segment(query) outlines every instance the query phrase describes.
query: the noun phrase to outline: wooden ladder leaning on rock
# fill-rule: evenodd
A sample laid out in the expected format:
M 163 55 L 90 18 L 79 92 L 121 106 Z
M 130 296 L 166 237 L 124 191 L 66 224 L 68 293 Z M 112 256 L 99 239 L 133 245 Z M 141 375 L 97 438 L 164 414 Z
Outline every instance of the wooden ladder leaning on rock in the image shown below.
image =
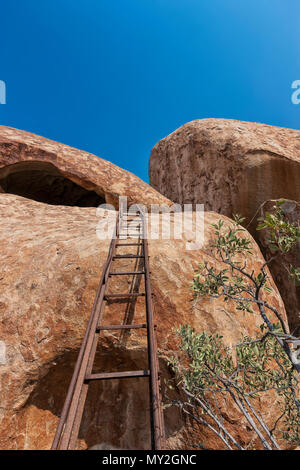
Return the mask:
M 77 441 L 89 386 L 92 381 L 115 379 L 143 377 L 149 381 L 151 448 L 156 451 L 162 448 L 162 440 L 164 436 L 164 428 L 160 392 L 159 370 L 153 313 L 152 295 L 150 277 L 146 218 L 142 211 L 133 214 L 120 212 L 117 218 L 114 235 L 111 241 L 108 256 L 104 267 L 83 341 L 79 353 L 58 426 L 51 449 L 56 450 L 71 450 L 75 448 Z M 104 373 L 92 373 L 98 343 L 101 331 L 106 330 L 127 330 L 145 328 L 147 332 L 148 367 L 144 370 Z M 116 298 L 133 298 L 142 295 L 145 299 L 146 324 L 128 324 L 101 326 L 104 305 L 105 301 Z M 106 294 L 108 281 L 111 276 L 135 276 L 143 274 L 145 283 L 145 293 Z M 143 261 L 144 271 L 112 272 L 112 261 L 122 258 L 139 258 Z M 121 243 L 122 237 L 122 222 L 128 222 L 136 221 L 139 225 L 138 237 L 135 242 Z M 137 246 L 137 254 L 123 255 L 116 254 L 118 248 L 123 246 Z M 128 234 L 131 238 L 137 234 Z

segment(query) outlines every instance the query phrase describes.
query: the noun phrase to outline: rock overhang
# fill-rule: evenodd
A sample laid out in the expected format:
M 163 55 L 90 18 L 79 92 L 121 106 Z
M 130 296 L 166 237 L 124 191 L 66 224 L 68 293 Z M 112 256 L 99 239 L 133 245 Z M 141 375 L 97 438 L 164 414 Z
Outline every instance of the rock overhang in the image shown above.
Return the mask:
M 300 200 L 300 131 L 258 123 L 226 119 L 209 118 L 188 122 L 158 142 L 152 149 L 149 164 L 149 178 L 151 186 L 178 204 L 191 203 L 205 204 L 205 210 L 217 212 L 229 217 L 238 212 L 247 218 L 246 225 L 252 220 L 261 204 L 266 200 L 283 198 L 295 200 Z M 255 234 L 255 227 L 250 223 L 250 233 Z
M 148 208 L 152 204 L 170 204 L 170 201 L 133 174 L 120 168 L 108 161 L 87 152 L 23 131 L 0 125 L 0 180 L 1 192 L 9 192 L 43 202 L 51 203 L 48 197 L 35 197 L 29 192 L 43 192 L 43 182 L 40 177 L 44 178 L 45 189 L 49 194 L 53 191 L 56 200 L 55 204 L 59 204 L 59 191 L 62 195 L 61 205 L 98 206 L 98 202 L 112 204 L 118 210 L 119 196 L 126 196 L 129 204 L 143 203 Z M 32 181 L 37 191 L 32 191 Z M 22 178 L 26 188 L 22 188 Z

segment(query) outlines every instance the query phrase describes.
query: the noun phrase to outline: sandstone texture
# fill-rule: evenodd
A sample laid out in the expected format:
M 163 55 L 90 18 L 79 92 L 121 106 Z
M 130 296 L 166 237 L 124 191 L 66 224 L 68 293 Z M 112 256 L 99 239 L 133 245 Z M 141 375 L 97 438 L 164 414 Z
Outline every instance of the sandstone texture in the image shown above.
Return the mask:
M 102 203 L 114 204 L 117 208 L 119 195 L 126 195 L 128 199 L 128 204 L 141 203 L 147 205 L 169 203 L 164 197 L 133 174 L 124 170 L 109 162 L 89 153 L 16 129 L 0 126 L 0 192 L 11 193 L 50 204 L 62 204 L 70 206 L 97 206 Z
M 300 317 L 300 285 L 289 278 L 289 272 L 290 266 L 299 267 L 300 265 L 300 246 L 298 248 L 284 255 L 275 257 L 269 264 L 270 271 L 284 301 L 287 314 L 291 331 L 293 331 L 297 328 L 295 334 L 299 335 Z M 300 202 L 292 201 L 287 200 L 282 206 L 285 217 L 289 222 L 299 224 L 300 222 Z M 267 234 L 265 230 L 257 233 L 266 259 L 274 258 L 274 252 L 272 253 L 268 247 Z M 260 217 L 264 217 L 266 212 L 273 214 L 276 206 L 276 200 L 272 201 L 267 201 L 261 208 L 259 212 Z
M 300 201 L 300 131 L 261 124 L 222 119 L 202 119 L 187 123 L 156 144 L 152 150 L 149 166 L 150 185 L 176 203 L 195 203 L 204 204 L 206 211 L 212 210 L 230 217 L 235 213 L 239 213 L 247 218 L 246 223 L 250 222 L 263 202 L 267 200 L 283 198 Z M 249 230 L 254 234 L 255 227 L 252 223 Z
M 1 397 L 0 420 L 0 449 L 49 449 L 51 444 L 95 294 L 108 249 L 108 241 L 97 239 L 96 227 L 107 212 L 89 207 L 56 206 L 42 203 L 11 194 L 0 194 L 0 336 L 1 344 L 0 383 Z M 193 250 L 186 248 L 191 236 L 185 233 L 182 240 L 150 240 L 149 245 L 158 345 L 163 379 L 170 376 L 166 359 L 177 347 L 173 329 L 180 324 L 189 323 L 199 331 L 205 330 L 212 333 L 221 332 L 227 345 L 239 342 L 243 334 L 254 334 L 261 322 L 260 315 L 238 312 L 231 303 L 224 303 L 221 299 L 193 300 L 189 287 L 199 262 L 207 260 L 220 269 L 224 266 L 214 255 L 210 247 L 213 234 L 211 224 L 221 218 L 230 225 L 230 219 L 208 211 L 205 215 L 205 235 L 203 247 Z M 97 446 L 103 448 L 116 447 L 122 449 L 149 448 L 147 389 L 143 378 L 135 381 L 117 380 L 94 385 L 89 394 L 78 445 L 82 448 Z M 95 371 L 117 371 L 146 368 L 145 335 L 138 330 L 129 333 L 105 332 L 99 346 Z M 143 297 L 133 304 L 117 301 L 109 303 L 104 318 L 107 323 L 133 322 L 142 323 L 144 319 Z M 180 414 L 173 409 L 165 410 L 166 446 L 174 449 L 182 447 L 180 439 L 188 430 Z M 226 409 L 224 416 L 233 432 L 242 443 L 251 441 L 251 434 L 235 410 Z M 111 278 L 110 292 L 127 292 L 131 281 L 123 275 L 121 279 Z M 220 442 L 205 429 L 199 430 L 199 438 L 209 448 L 220 448 Z M 253 240 L 254 252 L 248 260 L 249 269 L 258 271 L 263 259 L 258 247 Z M 271 279 L 272 293 L 266 294 L 270 303 L 284 313 L 283 303 L 275 285 Z M 264 405 L 265 420 L 274 419 L 274 403 Z M 133 260 L 117 260 L 116 269 L 130 268 Z M 142 279 L 137 279 L 135 287 L 143 288 Z
M 99 227 L 103 229 L 114 212 L 95 208 L 104 202 L 118 206 L 119 195 L 127 196 L 128 204 L 143 203 L 148 209 L 151 204 L 173 204 L 168 199 L 133 175 L 98 157 L 28 133 L 5 127 L 0 127 L 0 423 L 0 449 L 49 449 L 53 438 L 108 251 L 109 240 L 99 238 Z M 227 345 L 239 342 L 244 334 L 253 335 L 261 323 L 259 313 L 240 313 L 232 303 L 224 303 L 222 299 L 193 299 L 190 287 L 198 263 L 208 261 L 220 270 L 224 267 L 211 250 L 214 229 L 210 226 L 220 218 L 228 225 L 232 221 L 225 216 L 209 211 L 204 214 L 204 242 L 195 241 L 190 230 L 185 229 L 181 239 L 154 238 L 149 240 L 150 261 L 162 382 L 171 377 L 167 358 L 179 347 L 173 330 L 180 324 L 189 323 L 198 331 L 222 334 Z M 142 378 L 132 381 L 118 380 L 96 383 L 90 388 L 78 441 L 78 448 L 150 449 L 147 383 Z M 121 332 L 107 331 L 101 336 L 94 371 L 120 371 L 146 368 L 146 337 L 143 329 Z M 165 410 L 166 447 L 176 449 L 183 446 L 182 441 L 188 433 L 192 433 L 196 442 L 200 440 L 209 449 L 221 448 L 217 438 L 205 429 L 192 430 L 179 412 L 171 408 Z M 145 321 L 144 298 L 140 297 L 135 301 L 109 301 L 104 312 L 104 324 L 141 323 Z M 224 417 L 231 431 L 241 443 L 250 442 L 253 449 L 258 445 L 238 412 L 223 403 Z M 140 275 L 133 280 L 124 276 L 110 278 L 108 293 L 123 293 L 132 289 L 142 292 L 144 285 Z M 271 277 L 272 293 L 265 293 L 269 303 L 279 310 L 286 320 L 284 305 Z M 264 258 L 253 239 L 253 254 L 247 260 L 249 269 L 258 272 Z M 278 411 L 277 403 L 271 399 L 261 403 L 267 423 L 275 419 Z M 132 271 L 134 260 L 115 260 L 116 270 Z M 182 160 L 183 175 L 190 170 Z M 123 254 L 133 251 L 128 248 L 121 248 Z M 171 226 L 176 222 L 171 215 Z

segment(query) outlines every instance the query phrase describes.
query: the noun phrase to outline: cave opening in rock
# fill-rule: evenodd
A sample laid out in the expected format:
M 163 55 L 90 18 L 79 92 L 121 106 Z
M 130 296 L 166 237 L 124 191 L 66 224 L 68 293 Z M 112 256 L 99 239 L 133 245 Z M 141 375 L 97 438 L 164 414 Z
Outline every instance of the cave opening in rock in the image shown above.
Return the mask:
M 65 176 L 52 164 L 47 162 L 28 161 L 14 164 L 0 169 L 0 192 L 15 194 L 25 198 L 52 205 L 57 205 L 87 207 L 97 207 L 101 204 L 105 204 L 105 197 L 92 190 L 86 189 Z

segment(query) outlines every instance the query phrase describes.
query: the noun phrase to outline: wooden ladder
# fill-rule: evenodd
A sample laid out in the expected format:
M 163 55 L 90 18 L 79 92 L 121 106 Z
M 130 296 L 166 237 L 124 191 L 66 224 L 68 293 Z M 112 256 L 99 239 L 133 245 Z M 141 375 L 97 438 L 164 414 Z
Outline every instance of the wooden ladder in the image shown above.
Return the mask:
M 161 450 L 164 433 L 163 417 L 161 405 L 159 371 L 151 289 L 147 233 L 147 223 L 146 216 L 140 210 L 132 214 L 119 212 L 114 232 L 110 245 L 108 256 L 102 273 L 94 303 L 85 334 L 79 353 L 58 426 L 51 449 L 56 450 L 68 450 L 76 448 L 77 441 L 89 386 L 92 381 L 143 377 L 149 381 L 149 390 L 151 446 L 153 450 Z M 148 364 L 146 370 L 136 370 L 120 372 L 93 373 L 93 369 L 97 347 L 101 332 L 105 330 L 120 330 L 143 329 L 147 329 L 147 350 Z M 141 324 L 102 325 L 103 310 L 105 302 L 114 299 L 123 298 L 134 299 L 138 297 L 144 297 L 146 322 Z M 109 279 L 113 276 L 137 276 L 138 274 L 144 276 L 145 286 L 145 293 L 130 292 L 122 294 L 107 294 Z M 128 271 L 112 271 L 112 262 L 118 259 L 133 259 L 142 261 L 143 269 Z M 118 255 L 118 247 L 137 247 L 137 254 Z M 134 233 L 122 234 L 123 224 L 130 222 L 137 223 Z M 129 236 L 133 241 L 126 242 Z

